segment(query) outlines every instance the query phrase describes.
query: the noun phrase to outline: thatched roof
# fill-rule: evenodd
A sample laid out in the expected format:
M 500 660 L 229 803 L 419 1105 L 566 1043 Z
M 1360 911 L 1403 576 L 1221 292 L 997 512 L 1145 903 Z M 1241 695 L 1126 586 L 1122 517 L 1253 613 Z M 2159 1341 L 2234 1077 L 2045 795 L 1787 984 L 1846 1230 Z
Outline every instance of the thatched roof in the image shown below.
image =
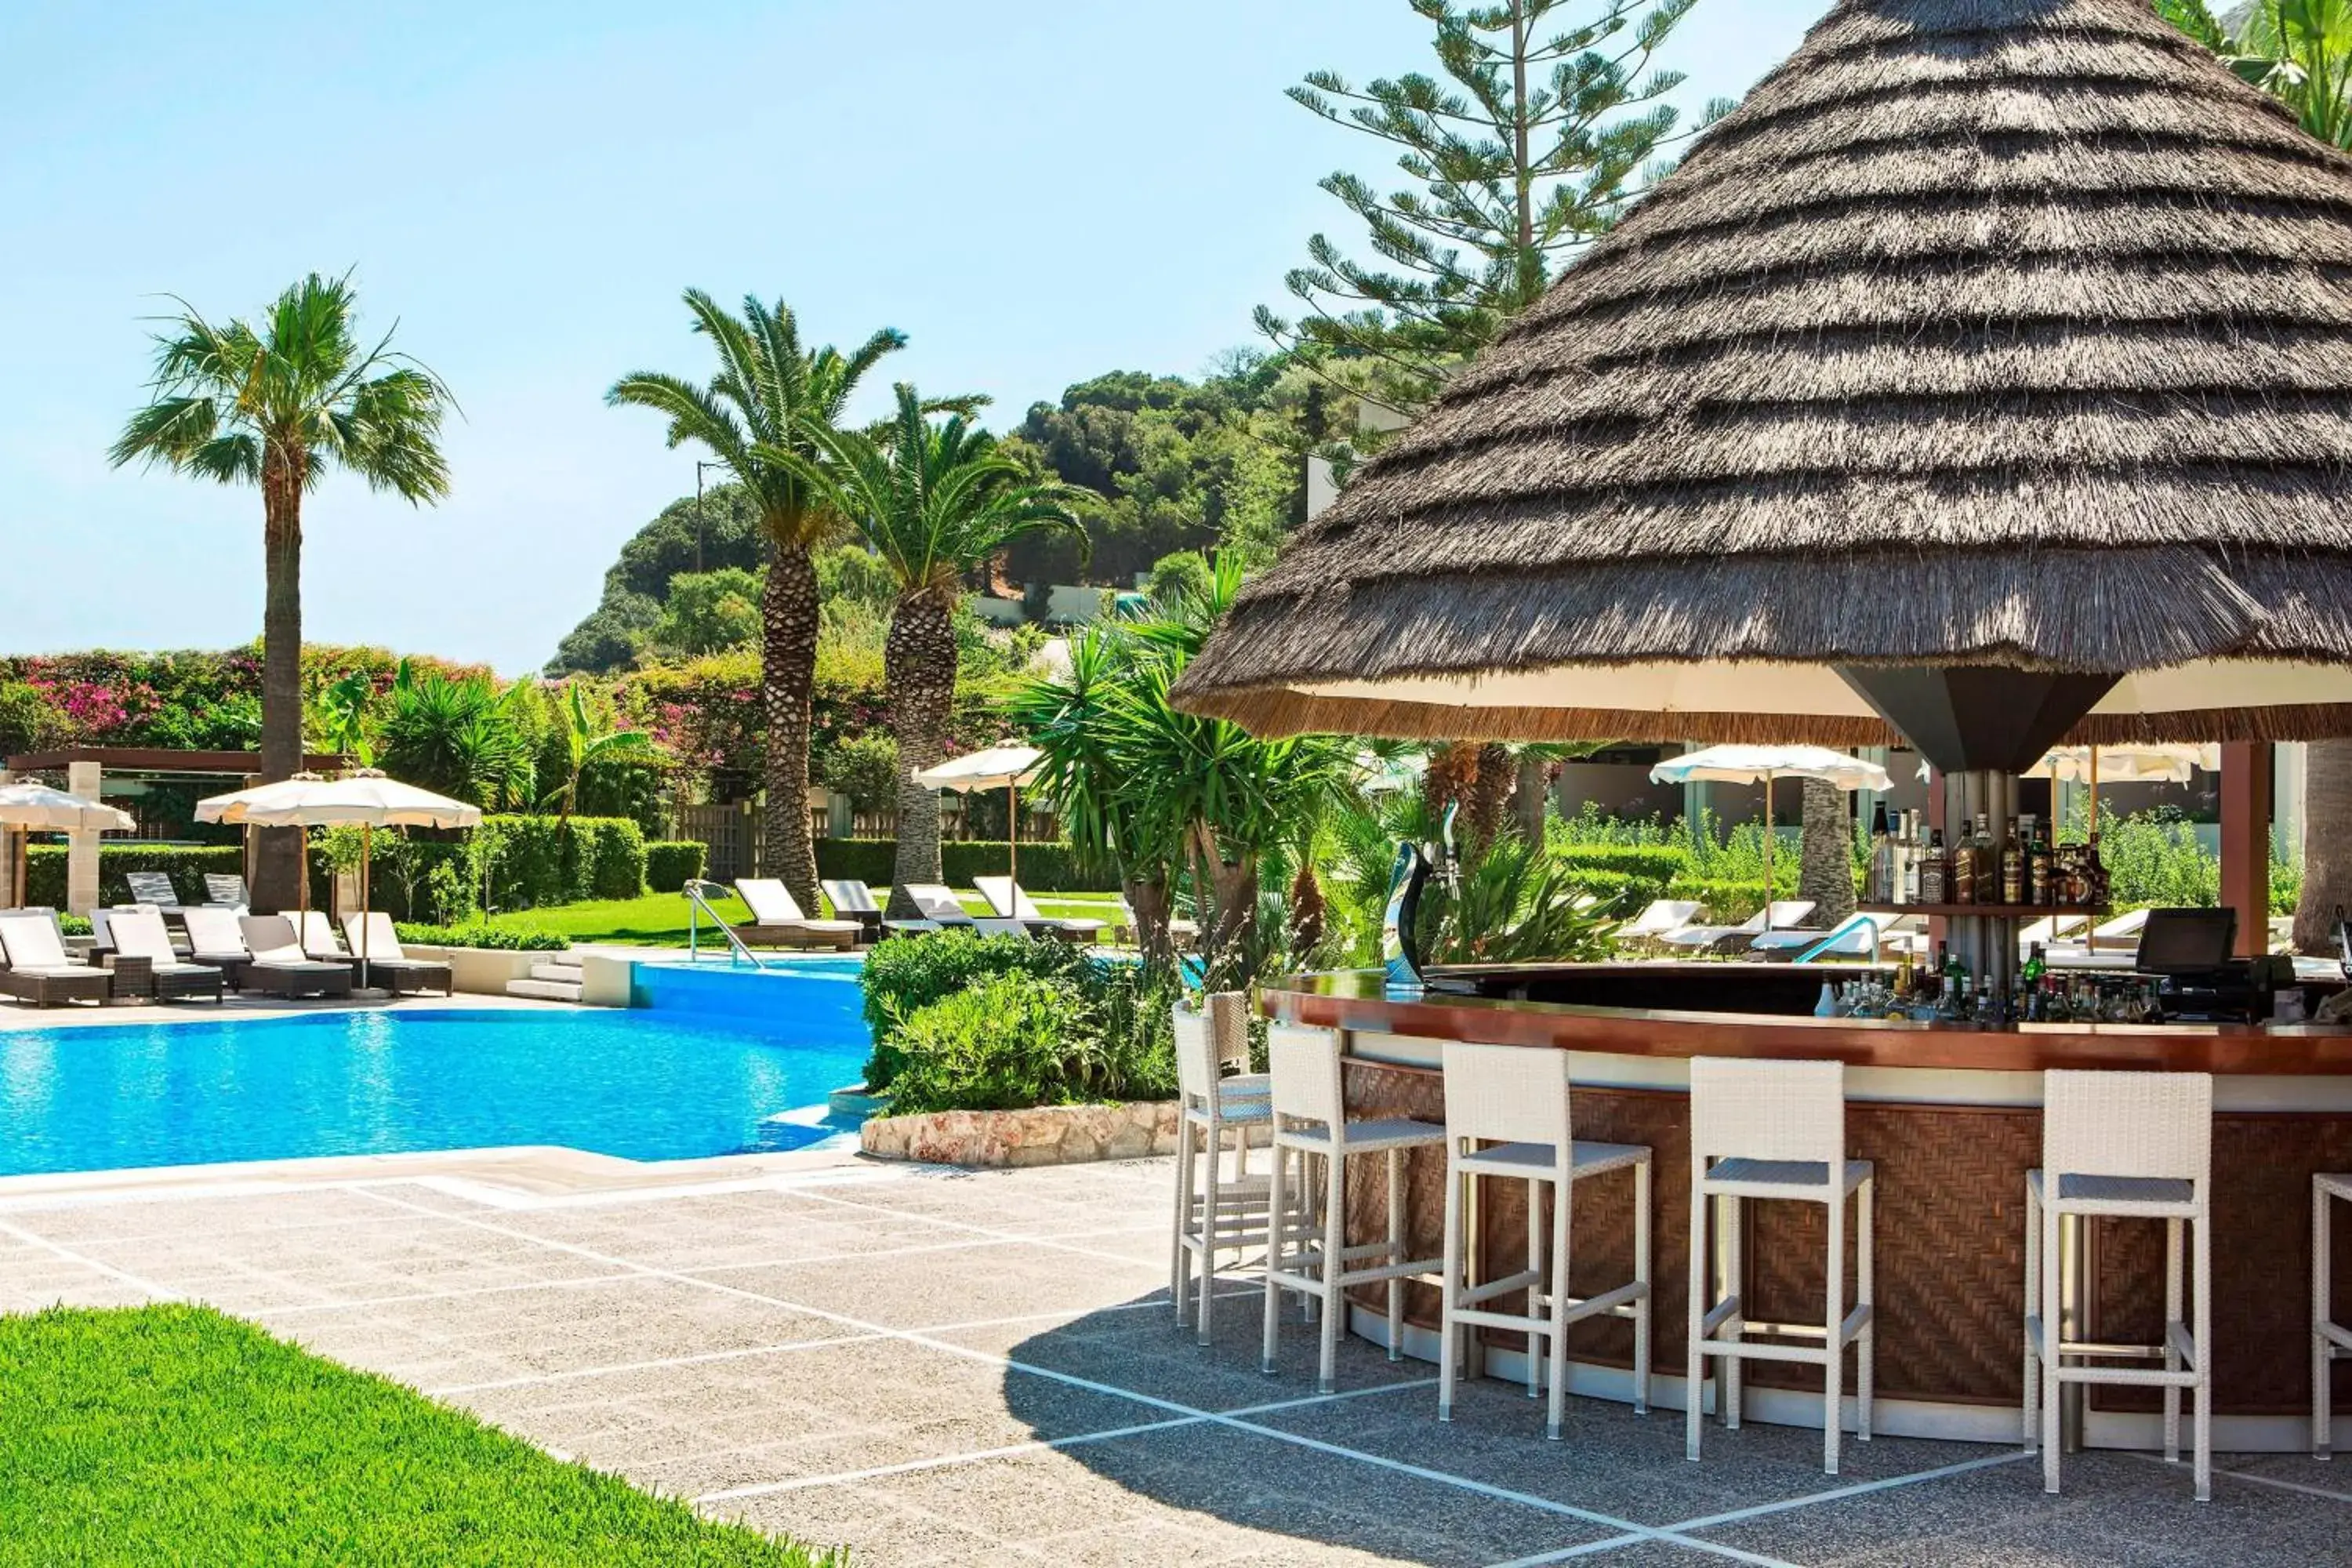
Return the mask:
M 2352 165 L 2135 0 L 1845 0 L 1620 226 L 1454 382 L 1244 597 L 1180 688 L 1183 701 L 1267 730 L 1870 742 L 1888 732 L 1858 701 L 1839 713 L 1756 698 L 1758 665 L 1993 664 L 2074 673 L 2352 659 Z M 2351 677 L 2253 712 L 2235 697 L 2190 712 L 2094 716 L 2077 737 L 2192 739 L 2352 733 Z M 1717 708 L 1696 679 L 1675 714 L 1613 696 L 1607 668 L 1697 663 L 1724 674 Z

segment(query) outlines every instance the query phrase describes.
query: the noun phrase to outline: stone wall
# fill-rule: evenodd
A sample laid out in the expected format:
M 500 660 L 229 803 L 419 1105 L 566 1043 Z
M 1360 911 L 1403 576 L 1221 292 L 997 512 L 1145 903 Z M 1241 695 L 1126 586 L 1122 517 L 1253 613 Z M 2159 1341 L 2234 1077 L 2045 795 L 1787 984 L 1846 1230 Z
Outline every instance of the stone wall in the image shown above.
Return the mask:
M 1172 1102 L 1060 1106 L 997 1111 L 951 1111 L 868 1119 L 861 1131 L 863 1152 L 877 1158 L 983 1167 L 1024 1167 L 1132 1158 L 1174 1152 L 1178 1128 L 1177 1105 Z

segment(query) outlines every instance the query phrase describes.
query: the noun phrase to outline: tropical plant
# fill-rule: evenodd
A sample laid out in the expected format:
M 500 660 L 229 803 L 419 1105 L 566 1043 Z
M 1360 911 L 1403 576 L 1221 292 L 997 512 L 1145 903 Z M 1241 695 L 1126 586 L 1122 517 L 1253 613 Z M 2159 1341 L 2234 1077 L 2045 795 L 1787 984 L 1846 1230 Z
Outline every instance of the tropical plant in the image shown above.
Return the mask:
M 1174 896 L 1188 880 L 1209 959 L 1246 939 L 1258 915 L 1259 875 L 1269 856 L 1301 849 L 1328 806 L 1344 790 L 1353 755 L 1349 745 L 1329 737 L 1259 738 L 1227 721 L 1180 711 L 1168 700 L 1171 688 L 1239 591 L 1239 563 L 1220 554 L 1210 595 L 1176 608 L 1097 623 L 1073 639 L 1069 675 L 1034 681 L 1017 689 L 1009 704 L 1014 720 L 1044 753 L 1039 786 L 1053 802 L 1075 847 L 1117 868 L 1136 915 L 1148 962 L 1172 960 L 1168 923 Z
M 766 725 L 761 865 L 784 881 L 804 908 L 818 908 L 815 860 L 806 802 L 819 613 L 818 582 L 811 553 L 843 527 L 809 479 L 811 467 L 824 458 L 823 437 L 839 427 L 856 386 L 883 357 L 905 345 L 904 334 L 884 328 L 845 356 L 833 347 L 804 349 L 794 314 L 780 301 L 772 307 L 747 295 L 739 319 L 699 289 L 683 295 L 695 331 L 709 339 L 720 364 L 707 386 L 663 372 L 635 372 L 618 380 L 606 395 L 609 405 L 647 407 L 667 417 L 668 445 L 699 444 L 729 469 L 758 515 L 769 552 L 761 609 L 761 702 Z
M 310 728 L 323 750 L 352 758 L 361 767 L 375 766 L 375 682 L 371 673 L 354 670 L 320 685 L 311 698 Z
M 113 465 L 145 462 L 225 484 L 256 484 L 263 496 L 265 595 L 260 775 L 265 782 L 286 779 L 301 767 L 304 697 L 301 669 L 300 559 L 304 498 L 337 467 L 415 504 L 439 500 L 450 487 L 436 437 L 453 397 L 440 378 L 407 355 L 391 350 L 391 332 L 370 344 L 356 334 L 356 297 L 349 276 L 330 279 L 315 273 L 284 291 L 257 321 L 210 322 L 186 303 L 156 339 L 151 401 L 131 416 L 109 453 Z M 257 910 L 274 910 L 297 901 L 301 836 L 292 829 L 261 833 L 251 889 Z
M 583 774 L 599 763 L 652 763 L 659 760 L 660 752 L 648 732 L 613 727 L 605 703 L 591 708 L 584 681 L 575 680 L 566 686 L 564 696 L 558 705 L 557 738 L 562 744 L 565 771 L 561 784 L 542 797 L 541 805 L 561 801 L 560 820 L 568 820 L 576 810 Z
M 2213 52 L 2241 78 L 2264 89 L 2294 110 L 2305 131 L 2336 147 L 2352 147 L 2352 0 L 2252 0 L 2216 16 L 2203 0 L 2157 0 L 2158 12 Z
M 1599 961 L 1612 956 L 1621 913 L 1604 902 L 1588 903 L 1563 864 L 1546 853 L 1543 846 L 1506 828 L 1486 846 L 1486 853 L 1454 877 L 1433 877 L 1423 891 L 1420 910 L 1424 955 L 1431 963 L 1485 963 L 1540 961 Z
M 502 694 L 487 676 L 456 678 L 404 665 L 393 687 L 381 733 L 381 757 L 384 770 L 409 783 L 496 810 L 517 810 L 532 801 L 535 778 L 533 750 L 520 710 L 531 688 L 520 681 Z
M 1287 93 L 1314 114 L 1399 148 L 1397 166 L 1421 187 L 1385 195 L 1354 174 L 1334 173 L 1319 184 L 1363 223 L 1379 262 L 1360 264 L 1320 233 L 1309 241 L 1310 265 L 1287 273 L 1285 284 L 1305 311 L 1295 322 L 1259 309 L 1259 330 L 1314 364 L 1370 372 L 1353 385 L 1385 405 L 1409 410 L 1427 401 L 1451 369 L 1485 344 L 1641 194 L 1643 167 L 1675 140 L 1679 116 L 1665 100 L 1684 80 L 1680 72 L 1651 69 L 1653 57 L 1697 0 L 1589 0 L 1582 20 L 1568 20 L 1569 0 L 1501 0 L 1462 7 L 1447 0 L 1407 0 L 1434 28 L 1433 49 L 1445 81 L 1415 72 L 1356 88 L 1334 72 L 1316 71 Z
M 780 450 L 777 460 L 797 468 L 827 508 L 856 527 L 894 576 L 897 588 L 885 649 L 886 695 L 898 765 L 898 848 L 889 913 L 910 918 L 919 914 L 908 886 L 940 880 L 939 808 L 936 793 L 915 782 L 915 775 L 944 760 L 944 737 L 953 710 L 959 659 L 953 619 L 964 575 L 1025 534 L 1057 529 L 1082 535 L 1070 486 L 1030 479 L 1019 465 L 997 454 L 994 438 L 957 414 L 934 422 L 918 391 L 902 382 L 895 389 L 895 418 L 876 433 L 816 431 L 822 457 L 814 461 Z

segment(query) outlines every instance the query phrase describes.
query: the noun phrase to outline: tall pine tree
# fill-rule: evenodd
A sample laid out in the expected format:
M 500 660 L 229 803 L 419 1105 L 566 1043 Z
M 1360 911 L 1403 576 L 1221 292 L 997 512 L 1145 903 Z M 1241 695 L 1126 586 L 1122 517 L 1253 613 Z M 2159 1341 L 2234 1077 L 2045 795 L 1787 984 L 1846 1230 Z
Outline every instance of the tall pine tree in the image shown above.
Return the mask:
M 1429 400 L 1445 375 L 1541 293 L 1580 248 L 1601 236 L 1644 186 L 1643 170 L 1681 136 L 1678 111 L 1665 100 L 1684 81 L 1681 73 L 1653 68 L 1654 55 L 1697 0 L 1510 0 L 1463 6 L 1447 0 L 1406 0 L 1433 27 L 1441 79 L 1415 72 L 1357 88 L 1331 71 L 1312 73 L 1288 95 L 1319 116 L 1395 145 L 1398 167 L 1415 186 L 1384 195 L 1359 175 L 1339 171 L 1320 183 L 1365 225 L 1374 260 L 1359 262 L 1322 233 L 1309 241 L 1310 264 L 1286 275 L 1300 313 L 1286 319 L 1262 306 L 1255 316 L 1262 332 L 1375 400 L 1407 412 Z

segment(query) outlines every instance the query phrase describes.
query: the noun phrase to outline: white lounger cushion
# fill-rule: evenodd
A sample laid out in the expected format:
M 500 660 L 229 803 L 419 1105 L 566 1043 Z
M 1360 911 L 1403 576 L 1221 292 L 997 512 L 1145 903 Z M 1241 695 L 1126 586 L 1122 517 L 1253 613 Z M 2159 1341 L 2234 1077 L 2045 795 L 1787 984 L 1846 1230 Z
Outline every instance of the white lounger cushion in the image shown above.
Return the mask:
M 239 916 L 227 909 L 198 906 L 184 911 L 192 950 L 198 953 L 223 956 L 240 956 L 248 952 L 239 923 Z
M 173 964 L 179 961 L 160 912 L 151 907 L 143 907 L 109 911 L 92 911 L 93 930 L 99 930 L 97 920 L 102 912 L 108 916 L 105 931 L 110 934 L 113 950 L 123 956 L 147 959 L 157 965 Z
M 882 912 L 869 886 L 862 881 L 854 879 L 832 879 L 820 883 L 824 894 L 831 901 L 837 915 L 877 913 Z
M 974 877 L 973 885 L 999 917 L 1056 926 L 1067 933 L 1088 934 L 1103 930 L 1107 921 L 1084 918 L 1073 920 L 1045 916 L 1031 897 L 1011 877 Z
M 343 920 L 344 931 L 352 953 L 356 956 L 363 952 L 368 961 L 399 963 L 407 962 L 391 918 L 384 910 L 346 914 Z
M 257 963 L 274 965 L 307 965 L 313 963 L 297 940 L 292 921 L 283 915 L 238 917 L 239 929 L 247 949 Z
M 317 962 L 340 962 L 351 956 L 342 951 L 332 920 L 322 910 L 301 910 L 300 944 L 307 957 Z
M 937 884 L 908 884 L 904 890 L 917 905 L 924 917 L 949 925 L 965 925 L 972 922 L 950 888 Z
M 45 910 L 11 910 L 0 914 L 0 952 L 5 952 L 9 966 L 21 970 L 36 971 L 74 968 L 61 941 L 54 916 Z

